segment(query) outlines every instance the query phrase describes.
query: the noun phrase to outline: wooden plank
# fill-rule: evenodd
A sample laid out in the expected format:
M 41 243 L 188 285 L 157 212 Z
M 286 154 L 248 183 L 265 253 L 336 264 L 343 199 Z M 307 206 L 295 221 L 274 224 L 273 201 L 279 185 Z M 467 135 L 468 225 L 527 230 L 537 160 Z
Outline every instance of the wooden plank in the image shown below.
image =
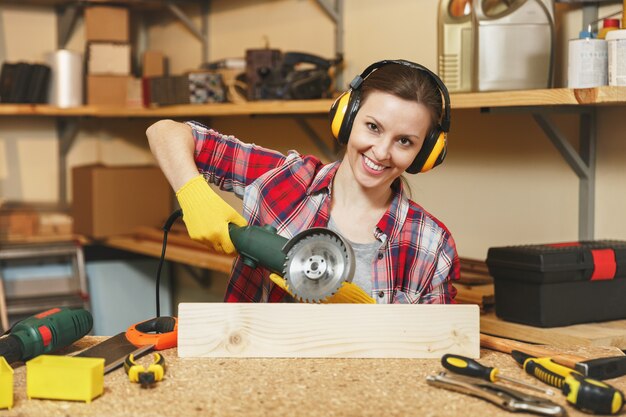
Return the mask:
M 168 244 L 165 257 L 167 260 L 226 273 L 230 273 L 232 267 L 233 257 L 229 256 L 212 253 L 207 250 L 201 250 L 175 246 Z M 122 236 L 118 237 L 112 237 L 104 241 L 106 245 L 112 247 L 150 256 L 157 258 L 161 256 L 162 243 L 130 236 Z
M 459 283 L 473 285 L 493 283 L 493 279 L 490 275 L 485 261 L 466 258 L 460 258 L 460 274 Z
M 610 346 L 626 350 L 626 320 L 622 320 L 592 323 L 587 323 L 561 327 L 541 328 L 505 321 L 496 317 L 495 313 L 488 313 L 480 317 L 481 333 L 528 342 L 564 346 L 572 345 L 591 346 Z
M 380 305 L 346 304 L 194 303 L 180 303 L 178 311 L 178 351 L 180 357 L 259 357 L 272 358 L 287 357 L 312 358 L 438 358 L 447 353 L 455 353 L 474 358 L 479 358 L 479 311 L 476 305 Z
M 316 100 L 293 100 L 255 101 L 240 103 L 223 103 L 167 106 L 151 108 L 130 108 L 83 106 L 72 108 L 60 108 L 48 105 L 6 104 L 0 105 L 0 116 L 65 116 L 78 117 L 83 116 L 103 118 L 133 117 L 142 118 L 234 116 L 251 115 L 287 115 L 310 114 L 327 114 L 333 102 L 331 98 Z M 501 91 L 451 94 L 451 109 L 472 109 L 486 107 L 508 107 L 574 105 L 626 105 L 626 87 L 603 86 L 589 89 L 572 89 L 562 88 L 533 90 Z

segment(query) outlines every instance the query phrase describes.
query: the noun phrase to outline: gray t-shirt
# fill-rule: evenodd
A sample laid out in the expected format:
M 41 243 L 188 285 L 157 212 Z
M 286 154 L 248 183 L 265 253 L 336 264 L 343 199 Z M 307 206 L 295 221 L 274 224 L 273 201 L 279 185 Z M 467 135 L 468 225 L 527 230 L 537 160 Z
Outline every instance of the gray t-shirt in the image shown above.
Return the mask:
M 355 274 L 352 282 L 356 284 L 364 290 L 368 295 L 372 296 L 372 278 L 371 274 L 373 261 L 379 248 L 380 248 L 381 242 L 377 241 L 369 243 L 354 243 L 343 237 L 349 243 L 353 250 L 355 258 Z M 341 234 L 331 216 L 328 224 L 328 228 L 333 231 Z

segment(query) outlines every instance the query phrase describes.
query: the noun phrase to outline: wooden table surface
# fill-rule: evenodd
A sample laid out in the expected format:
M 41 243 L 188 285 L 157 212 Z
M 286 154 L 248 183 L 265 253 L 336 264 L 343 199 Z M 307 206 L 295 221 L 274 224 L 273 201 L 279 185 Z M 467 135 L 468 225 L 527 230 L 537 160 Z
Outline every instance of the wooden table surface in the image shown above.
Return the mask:
M 502 416 L 511 414 L 486 401 L 427 385 L 425 377 L 443 370 L 438 360 L 391 359 L 179 359 L 175 348 L 163 352 L 168 367 L 164 380 L 151 389 L 141 389 L 139 385 L 129 382 L 123 370 L 119 369 L 105 376 L 105 393 L 90 403 L 27 399 L 26 390 L 25 365 L 16 367 L 14 377 L 14 407 L 10 410 L 0 410 L 0 416 L 57 416 L 61 417 L 102 416 L 116 417 L 153 416 L 428 416 Z M 502 373 L 531 383 L 542 384 L 522 372 L 509 355 L 482 349 L 480 362 L 486 365 L 499 367 Z M 617 348 L 581 347 L 569 349 L 568 353 L 603 356 L 621 354 Z M 100 337 L 86 337 L 62 353 L 75 352 L 104 339 Z M 618 388 L 626 392 L 626 376 L 607 381 Z M 569 416 L 588 416 L 567 405 Z M 565 398 L 559 393 L 553 401 L 566 406 Z M 151 360 L 151 356 L 136 360 L 146 366 Z

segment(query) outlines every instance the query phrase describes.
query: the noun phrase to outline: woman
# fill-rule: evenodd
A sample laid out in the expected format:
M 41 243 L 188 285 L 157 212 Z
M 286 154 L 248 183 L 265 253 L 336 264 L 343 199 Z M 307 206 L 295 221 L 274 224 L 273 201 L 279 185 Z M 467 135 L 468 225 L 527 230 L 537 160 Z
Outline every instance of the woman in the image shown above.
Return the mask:
M 287 155 L 242 142 L 231 136 L 226 136 L 193 122 L 184 124 L 166 120 L 155 123 L 146 130 L 150 146 L 165 175 L 177 194 L 190 236 L 211 246 L 218 251 L 231 254 L 234 250 L 227 231 L 227 223 L 260 225 L 272 224 L 282 236 L 290 237 L 311 227 L 327 227 L 340 233 L 353 247 L 357 263 L 353 282 L 378 303 L 451 303 L 456 293 L 450 282 L 459 276 L 459 262 L 453 238 L 445 226 L 409 198 L 407 188 L 400 179 L 403 172 L 423 172 L 442 162 L 446 152 L 445 135 L 449 128 L 449 99 L 445 87 L 436 75 L 418 64 L 399 60 L 375 62 L 351 82 L 351 89 L 339 97 L 331 109 L 331 128 L 338 141 L 345 146 L 345 156 L 339 161 L 325 165 L 315 156 L 304 156 L 292 151 Z M 224 301 L 282 301 L 289 297 L 282 285 L 263 268 L 251 269 L 237 258 Z M 216 183 L 223 190 L 233 192 L 244 200 L 244 219 L 214 193 L 206 182 Z

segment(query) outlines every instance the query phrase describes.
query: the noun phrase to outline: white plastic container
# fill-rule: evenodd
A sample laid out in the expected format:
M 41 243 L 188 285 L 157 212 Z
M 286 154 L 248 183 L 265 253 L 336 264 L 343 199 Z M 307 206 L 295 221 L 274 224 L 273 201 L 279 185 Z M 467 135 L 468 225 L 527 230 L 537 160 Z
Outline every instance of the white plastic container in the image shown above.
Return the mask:
M 58 50 L 47 55 L 47 61 L 51 68 L 51 78 L 48 102 L 52 105 L 64 108 L 69 108 L 83 105 L 83 61 L 82 54 L 74 51 L 66 50 Z
M 568 88 L 589 88 L 607 85 L 608 81 L 607 70 L 607 41 L 602 39 L 586 38 L 581 39 L 573 39 L 569 41 L 568 56 Z
M 626 29 L 622 29 L 620 30 L 614 30 L 609 32 L 606 37 L 608 45 L 608 84 L 612 86 L 626 86 Z
M 468 92 L 472 90 L 473 68 L 473 47 L 474 23 L 471 14 L 471 0 L 440 0 L 438 18 L 438 73 L 450 92 Z

